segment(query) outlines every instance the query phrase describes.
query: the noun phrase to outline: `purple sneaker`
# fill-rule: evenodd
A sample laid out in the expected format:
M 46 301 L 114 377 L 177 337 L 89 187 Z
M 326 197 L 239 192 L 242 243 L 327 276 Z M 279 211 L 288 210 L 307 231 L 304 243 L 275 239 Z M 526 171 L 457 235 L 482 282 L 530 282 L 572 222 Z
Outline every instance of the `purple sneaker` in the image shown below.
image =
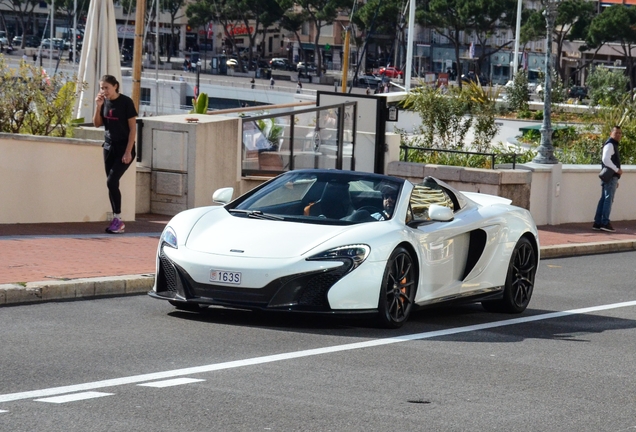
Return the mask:
M 118 218 L 114 218 L 111 223 L 109 227 L 106 230 L 106 232 L 114 234 L 124 233 L 125 231 L 125 224 L 119 219 Z

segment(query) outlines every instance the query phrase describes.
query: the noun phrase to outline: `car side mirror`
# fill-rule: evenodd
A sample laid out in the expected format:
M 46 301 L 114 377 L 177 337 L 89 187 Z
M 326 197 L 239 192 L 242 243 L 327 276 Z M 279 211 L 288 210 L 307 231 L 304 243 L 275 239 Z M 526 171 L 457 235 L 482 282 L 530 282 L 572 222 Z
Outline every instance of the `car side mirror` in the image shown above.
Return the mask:
M 222 188 L 215 191 L 212 198 L 214 203 L 225 204 L 229 203 L 232 199 L 233 193 L 233 189 L 232 187 L 228 187 L 226 188 Z
M 452 209 L 447 207 L 436 204 L 430 204 L 428 211 L 429 218 L 434 221 L 440 221 L 444 222 L 453 220 L 454 216 Z

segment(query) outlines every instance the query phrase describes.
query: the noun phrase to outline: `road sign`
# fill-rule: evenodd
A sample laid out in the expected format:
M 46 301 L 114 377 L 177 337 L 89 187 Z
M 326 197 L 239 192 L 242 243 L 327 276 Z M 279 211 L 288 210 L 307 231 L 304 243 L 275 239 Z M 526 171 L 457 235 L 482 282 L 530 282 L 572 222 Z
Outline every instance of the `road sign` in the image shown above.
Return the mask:
M 331 48 L 330 44 L 326 43 L 324 49 L 325 47 L 325 51 L 329 51 Z

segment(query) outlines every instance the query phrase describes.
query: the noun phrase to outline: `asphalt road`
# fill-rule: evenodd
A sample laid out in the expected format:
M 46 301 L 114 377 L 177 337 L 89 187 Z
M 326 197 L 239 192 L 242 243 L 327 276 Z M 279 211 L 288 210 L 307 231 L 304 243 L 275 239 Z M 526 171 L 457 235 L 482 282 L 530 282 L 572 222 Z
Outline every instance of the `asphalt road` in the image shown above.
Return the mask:
M 169 304 L 142 296 L 0 308 L 0 431 L 261 431 L 623 431 L 636 429 L 636 364 L 632 360 L 636 347 L 636 293 L 634 289 L 636 252 L 542 261 L 530 310 L 520 316 L 488 314 L 479 305 L 420 311 L 400 331 L 376 329 L 361 322 L 291 316 L 269 316 L 240 311 L 210 310 L 200 315 L 175 311 Z

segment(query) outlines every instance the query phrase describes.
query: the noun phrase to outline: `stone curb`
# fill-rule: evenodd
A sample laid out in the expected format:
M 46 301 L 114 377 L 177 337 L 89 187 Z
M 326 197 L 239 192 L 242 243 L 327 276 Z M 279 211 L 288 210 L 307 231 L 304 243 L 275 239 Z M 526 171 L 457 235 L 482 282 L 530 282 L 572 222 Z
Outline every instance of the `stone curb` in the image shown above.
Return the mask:
M 618 240 L 620 241 L 606 242 L 598 242 L 563 245 L 545 246 L 540 248 L 540 253 L 541 259 L 559 258 L 575 256 L 622 252 L 636 250 L 636 240 Z
M 34 282 L 29 282 L 24 286 L 20 284 L 0 284 L 0 306 L 63 300 L 83 299 L 99 297 L 144 294 L 151 290 L 154 283 L 154 275 L 127 275 L 119 276 L 92 278 L 86 278 L 62 281 L 62 280 Z
M 64 300 L 83 299 L 112 296 L 134 295 L 145 294 L 152 289 L 154 282 L 154 274 L 148 275 L 132 275 L 92 278 L 75 279 L 68 281 L 53 281 L 29 282 L 25 286 L 18 284 L 0 284 L 0 306 Z M 597 254 L 621 252 L 636 250 L 636 240 L 621 240 L 623 241 L 584 243 L 540 247 L 541 259 L 548 259 Z

